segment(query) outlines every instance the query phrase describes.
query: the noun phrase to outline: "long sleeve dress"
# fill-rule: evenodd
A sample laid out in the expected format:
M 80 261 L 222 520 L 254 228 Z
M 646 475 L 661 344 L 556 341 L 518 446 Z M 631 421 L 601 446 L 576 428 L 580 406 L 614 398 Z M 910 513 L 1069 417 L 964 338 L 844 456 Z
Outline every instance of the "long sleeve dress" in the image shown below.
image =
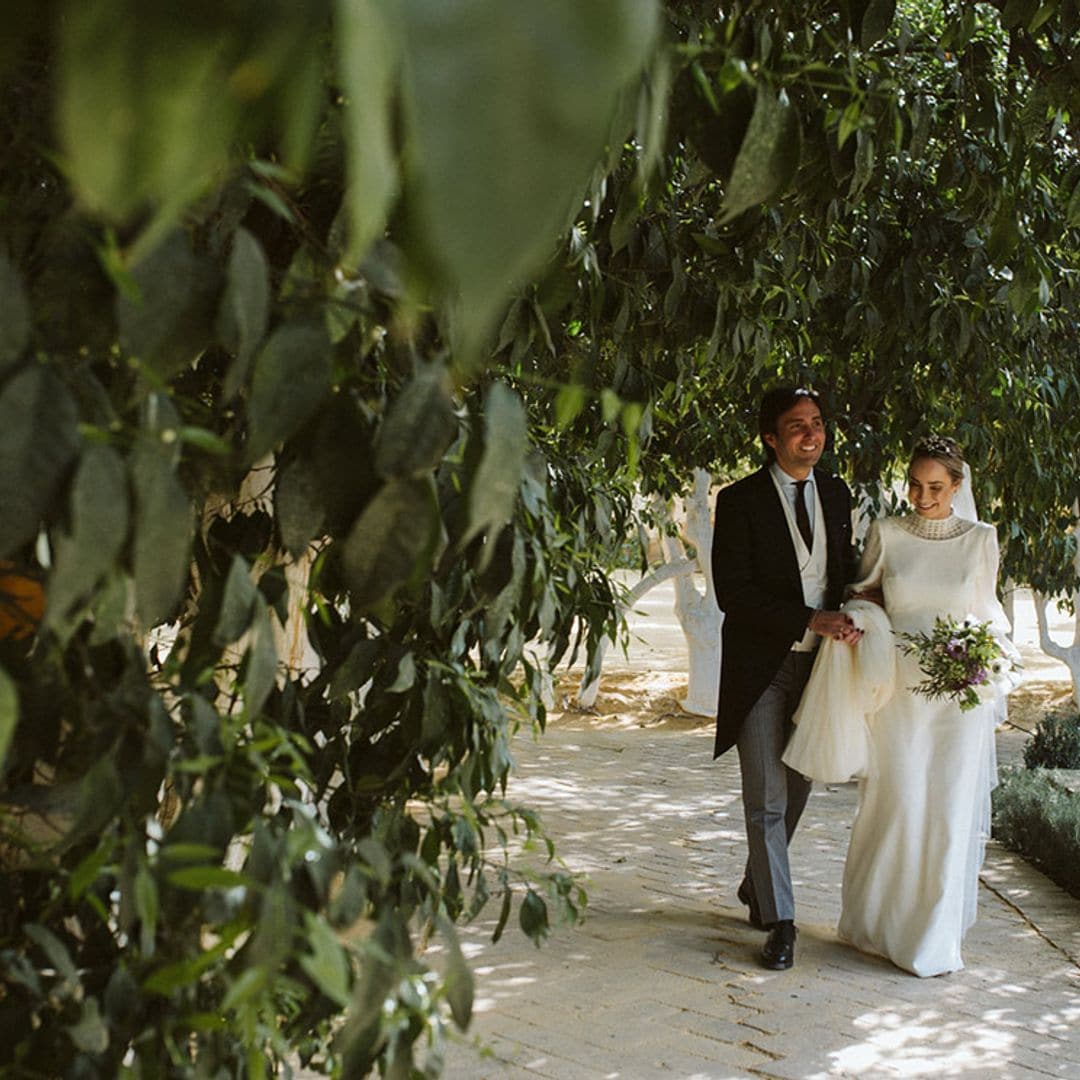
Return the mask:
M 961 941 L 975 918 L 978 881 L 990 820 L 990 792 L 997 779 L 993 736 L 996 707 L 992 700 L 964 713 L 952 699 L 930 700 L 912 691 L 922 677 L 916 659 L 898 652 L 895 691 L 885 706 L 868 718 L 869 752 L 844 871 L 839 936 L 861 950 L 883 956 L 919 976 L 933 976 L 962 968 Z M 894 632 L 930 632 L 936 616 L 987 620 L 1005 649 L 1013 653 L 1006 616 L 996 594 L 998 547 L 993 527 L 952 517 L 937 522 L 914 515 L 876 520 L 869 531 L 856 589 L 881 587 Z

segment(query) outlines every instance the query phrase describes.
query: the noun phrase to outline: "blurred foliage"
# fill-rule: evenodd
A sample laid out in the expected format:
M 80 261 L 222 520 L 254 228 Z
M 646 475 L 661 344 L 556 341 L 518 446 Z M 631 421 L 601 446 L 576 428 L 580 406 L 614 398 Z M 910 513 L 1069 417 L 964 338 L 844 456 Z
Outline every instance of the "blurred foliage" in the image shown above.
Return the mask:
M 495 0 L 332 0 L 303 6 L 241 0 L 136 6 L 134 0 L 54 0 L 17 13 L 0 48 L 0 552 L 4 631 L 0 645 L 0 1031 L 0 1065 L 13 1076 L 267 1076 L 289 1060 L 339 1075 L 437 1075 L 448 1025 L 468 1026 L 473 990 L 454 927 L 493 900 L 536 941 L 584 903 L 578 883 L 552 860 L 539 820 L 507 797 L 514 731 L 543 726 L 546 671 L 616 633 L 616 594 L 607 574 L 644 513 L 636 493 L 679 491 L 696 465 L 730 476 L 754 457 L 756 397 L 777 377 L 819 385 L 836 429 L 829 461 L 873 495 L 923 430 L 947 427 L 970 449 L 982 509 L 999 524 L 1008 572 L 1049 592 L 1069 586 L 1080 378 L 1075 352 L 1080 169 L 1075 152 L 1077 25 L 1075 4 L 727 4 L 598 0 L 508 6 Z

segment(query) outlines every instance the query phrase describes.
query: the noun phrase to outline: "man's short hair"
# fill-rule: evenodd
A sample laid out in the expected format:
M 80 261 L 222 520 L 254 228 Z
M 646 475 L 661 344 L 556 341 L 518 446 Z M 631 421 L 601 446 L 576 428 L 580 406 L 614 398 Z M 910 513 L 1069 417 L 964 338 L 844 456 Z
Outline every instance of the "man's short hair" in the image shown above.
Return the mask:
M 767 461 L 771 463 L 775 458 L 775 451 L 764 441 L 765 434 L 778 434 L 777 427 L 779 417 L 804 399 L 811 400 L 823 414 L 819 393 L 811 389 L 789 385 L 781 385 L 768 390 L 762 398 L 759 410 L 759 432 Z

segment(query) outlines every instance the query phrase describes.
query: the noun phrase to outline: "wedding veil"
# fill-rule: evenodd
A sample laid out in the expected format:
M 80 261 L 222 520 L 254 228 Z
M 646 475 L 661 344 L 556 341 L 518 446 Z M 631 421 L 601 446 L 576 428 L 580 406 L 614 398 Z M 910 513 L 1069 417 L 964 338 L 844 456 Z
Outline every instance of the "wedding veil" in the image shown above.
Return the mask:
M 971 467 L 964 461 L 963 466 L 963 477 L 961 485 L 953 499 L 952 506 L 953 510 L 957 516 L 966 520 L 978 522 L 979 520 L 973 493 Z

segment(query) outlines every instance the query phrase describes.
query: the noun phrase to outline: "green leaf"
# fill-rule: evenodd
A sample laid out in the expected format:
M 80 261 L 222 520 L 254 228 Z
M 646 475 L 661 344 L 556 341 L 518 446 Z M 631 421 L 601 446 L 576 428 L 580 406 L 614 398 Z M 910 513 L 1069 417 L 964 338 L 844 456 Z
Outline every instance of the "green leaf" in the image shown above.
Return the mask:
M 83 1003 L 80 1020 L 75 1024 L 68 1026 L 66 1030 L 72 1042 L 77 1049 L 88 1054 L 100 1054 L 105 1052 L 109 1045 L 109 1035 L 108 1028 L 101 1014 L 97 999 L 89 996 Z
M 222 1010 L 227 1011 L 235 1009 L 261 994 L 270 980 L 270 973 L 265 967 L 260 966 L 245 969 L 231 985 L 225 995 L 221 1005 Z
M 176 229 L 130 270 L 138 296 L 117 295 L 116 310 L 121 349 L 143 362 L 161 377 L 167 378 L 192 362 L 211 343 L 214 317 L 220 278 L 217 270 L 209 260 L 195 254 L 185 233 Z
M 584 406 L 586 398 L 585 388 L 579 384 L 564 384 L 557 394 L 555 403 L 556 425 L 560 428 L 565 428 L 575 420 Z
M 19 703 L 16 685 L 4 669 L 0 666 L 0 775 L 2 775 L 6 760 L 7 751 L 17 726 L 19 714 Z
M 449 389 L 448 373 L 441 363 L 421 364 L 414 376 L 390 406 L 375 438 L 374 447 L 375 470 L 382 478 L 419 475 L 432 469 L 438 463 L 457 432 L 457 419 Z
M 247 661 L 244 677 L 245 710 L 249 719 L 260 712 L 274 687 L 277 671 L 277 654 L 272 627 L 270 610 L 260 594 L 256 597 L 255 610 L 247 652 Z
M 402 693 L 412 688 L 416 680 L 416 665 L 412 652 L 406 652 L 399 662 L 393 683 L 387 688 L 386 693 Z
M 842 148 L 849 138 L 858 130 L 862 116 L 862 100 L 856 97 L 846 106 L 841 116 L 838 128 L 837 143 L 837 149 Z
M 339 76 L 344 93 L 343 128 L 347 153 L 347 185 L 346 202 L 351 224 L 347 257 L 354 264 L 381 233 L 397 188 L 397 171 L 391 127 L 394 78 L 399 61 L 397 44 L 391 31 L 386 0 L 337 0 L 335 38 Z
M 18 360 L 29 342 L 31 329 L 31 316 L 29 304 L 20 275 L 4 251 L 0 250 L 0 377 Z
M 309 910 L 304 916 L 306 942 L 312 952 L 301 955 L 299 962 L 301 967 L 325 995 L 343 1008 L 350 1004 L 349 985 L 349 967 L 346 953 L 328 924 Z
M 470 485 L 469 504 L 469 523 L 462 540 L 463 545 L 483 531 L 488 529 L 493 542 L 495 533 L 512 518 L 528 449 L 527 424 L 524 409 L 518 396 L 500 381 L 491 386 L 486 399 L 484 413 L 484 450 Z
M 1080 182 L 1078 182 L 1074 188 L 1068 202 L 1066 213 L 1069 226 L 1074 228 L 1080 226 Z
M 331 390 L 332 360 L 328 334 L 322 323 L 298 322 L 284 325 L 275 330 L 256 360 L 248 413 L 250 426 L 248 460 L 255 461 L 296 432 L 314 412 Z
M 156 881 L 146 866 L 142 864 L 136 874 L 134 884 L 135 909 L 141 924 L 140 942 L 143 956 L 150 957 L 154 951 L 154 943 L 160 908 L 159 899 Z
M 13 376 L 0 391 L 0 508 L 0 558 L 34 537 L 62 478 L 76 454 L 79 444 L 76 407 L 68 389 L 50 369 L 34 364 Z
M 236 230 L 226 272 L 226 284 L 217 316 L 217 336 L 222 345 L 236 356 L 228 375 L 225 395 L 231 398 L 245 382 L 251 359 L 266 333 L 269 318 L 270 294 L 269 269 L 266 257 L 257 239 L 243 227 Z
M 511 914 L 513 893 L 509 885 L 504 883 L 503 890 L 503 897 L 499 916 L 492 937 L 492 944 L 497 944 L 501 937 Z
M 471 1021 L 474 999 L 474 983 L 472 974 L 464 957 L 456 930 L 452 922 L 447 917 L 440 917 L 438 921 L 439 930 L 446 943 L 446 965 L 444 973 L 444 988 L 454 1021 L 461 1031 L 465 1031 Z
M 369 609 L 392 595 L 407 580 L 422 557 L 431 550 L 433 528 L 436 522 L 431 482 L 410 478 L 396 478 L 387 482 L 367 505 L 350 531 L 344 547 L 344 569 L 352 590 L 351 599 L 360 611 Z
M 413 209 L 413 233 L 437 285 L 459 302 L 457 328 L 462 351 L 467 357 L 490 331 L 514 286 L 529 277 L 548 255 L 577 208 L 593 167 L 602 158 L 621 91 L 641 72 L 649 56 L 657 27 L 658 5 L 637 0 L 550 0 L 545 4 L 507 3 L 502 0 L 405 0 L 396 6 L 405 58 L 403 99 L 410 149 L 408 204 Z M 543 153 L 537 153 L 536 132 L 544 132 Z
M 527 936 L 537 944 L 548 934 L 549 928 L 547 906 L 542 897 L 534 890 L 530 888 L 523 899 L 519 913 L 519 919 L 522 930 Z
M 380 651 L 379 643 L 374 640 L 366 639 L 359 642 L 354 646 L 345 660 L 335 671 L 330 683 L 330 696 L 332 700 L 337 700 L 359 689 L 371 676 L 375 661 Z
M 257 589 L 251 578 L 247 561 L 240 555 L 235 553 L 227 578 L 218 618 L 213 634 L 215 644 L 222 646 L 228 645 L 238 640 L 250 625 Z
M 323 528 L 326 515 L 319 474 L 306 459 L 296 458 L 279 470 L 274 489 L 274 509 L 282 541 L 287 551 L 295 557 L 301 555 Z
M 96 879 L 114 850 L 114 841 L 110 838 L 105 838 L 91 853 L 84 857 L 72 872 L 68 882 L 68 894 L 71 899 L 78 900 Z
M 27 937 L 41 948 L 53 968 L 73 989 L 79 985 L 78 972 L 67 948 L 55 934 L 44 926 L 34 923 L 26 923 L 23 928 Z
M 797 115 L 783 90 L 778 96 L 765 83 L 759 83 L 754 110 L 732 171 L 731 181 L 727 188 L 720 220 L 725 223 L 751 207 L 763 202 L 781 191 L 793 176 L 799 161 L 800 130 Z
M 87 448 L 81 457 L 71 491 L 71 535 L 57 534 L 54 541 L 54 569 L 48 581 L 48 603 L 47 622 L 63 616 L 78 599 L 93 588 L 112 567 L 120 554 L 127 536 L 130 510 L 127 474 L 123 460 L 109 446 L 95 445 Z
M 860 33 L 860 46 L 865 50 L 886 36 L 896 14 L 896 0 L 869 0 L 863 15 Z
M 180 888 L 195 891 L 216 888 L 229 888 L 250 886 L 252 882 L 243 873 L 216 866 L 181 867 L 166 874 L 168 883 Z
M 166 445 L 151 435 L 144 435 L 136 446 L 132 468 L 136 502 L 136 527 L 134 543 L 134 570 L 137 610 L 144 625 L 151 628 L 167 618 L 178 600 L 187 579 L 192 525 L 191 507 L 169 459 Z

